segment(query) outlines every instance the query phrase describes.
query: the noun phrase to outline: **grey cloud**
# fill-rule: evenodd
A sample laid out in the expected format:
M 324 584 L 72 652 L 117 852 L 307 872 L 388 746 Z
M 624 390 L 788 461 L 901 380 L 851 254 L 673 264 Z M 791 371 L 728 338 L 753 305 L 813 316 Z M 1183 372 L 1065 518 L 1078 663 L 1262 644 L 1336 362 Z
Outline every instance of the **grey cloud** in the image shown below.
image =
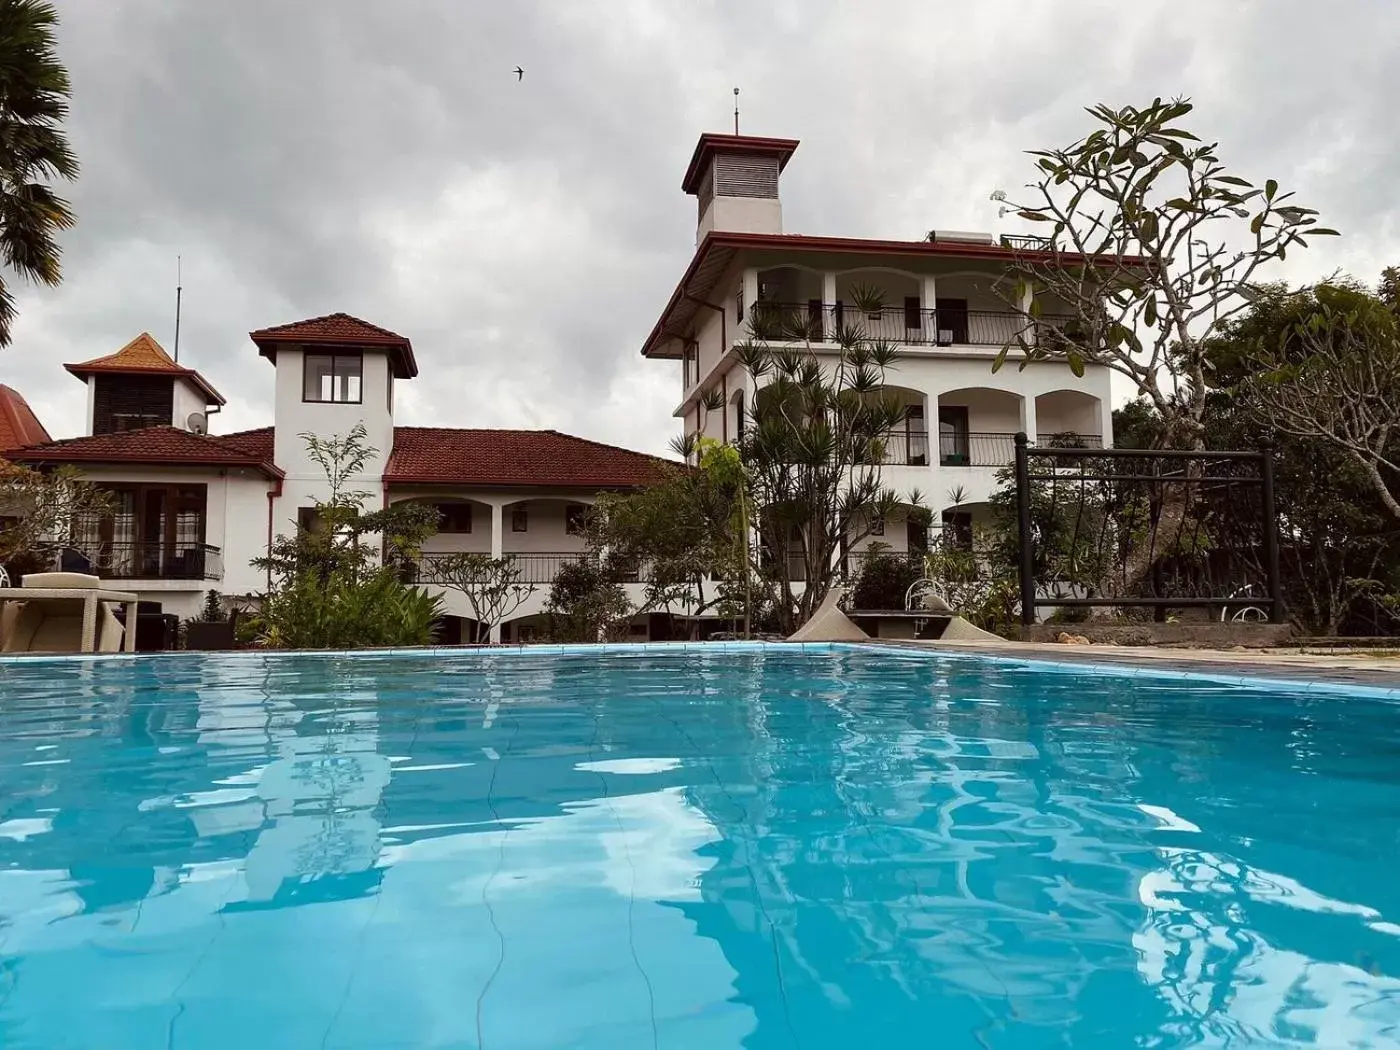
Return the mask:
M 660 452 L 674 428 L 675 369 L 636 354 L 693 248 L 694 207 L 677 185 L 697 133 L 728 127 L 732 86 L 741 84 L 744 130 L 803 139 L 784 184 L 786 222 L 796 232 L 909 237 L 934 226 L 991 229 L 997 220 L 987 192 L 1025 181 L 1025 148 L 1063 141 L 1084 130 L 1083 104 L 1183 93 L 1197 98 L 1199 126 L 1245 174 L 1277 177 L 1350 235 L 1289 264 L 1299 278 L 1342 266 L 1363 274 L 1400 256 L 1391 192 L 1399 172 L 1387 108 L 1396 89 L 1398 11 L 1362 0 L 1318 6 L 1297 0 L 999 3 L 706 2 L 379 0 L 103 0 L 60 0 L 63 51 L 76 83 L 72 133 L 85 170 L 73 193 L 81 224 L 66 239 L 66 283 L 58 290 L 23 289 L 16 345 L 0 357 L 0 380 L 22 388 L 56 432 L 77 432 L 83 393 L 59 364 L 112 351 L 144 328 L 170 344 L 175 254 L 186 258 L 185 355 L 231 398 L 225 429 L 269 421 L 272 373 L 245 338 L 250 328 L 344 308 L 413 337 L 424 374 L 402 397 L 409 422 L 445 425 L 545 425 Z

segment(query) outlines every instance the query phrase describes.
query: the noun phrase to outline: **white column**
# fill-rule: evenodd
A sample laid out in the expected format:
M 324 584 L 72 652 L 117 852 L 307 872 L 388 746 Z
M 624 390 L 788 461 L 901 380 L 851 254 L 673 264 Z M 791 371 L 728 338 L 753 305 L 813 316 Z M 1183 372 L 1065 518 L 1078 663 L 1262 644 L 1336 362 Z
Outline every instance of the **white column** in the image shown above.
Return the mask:
M 1113 429 L 1111 396 L 1098 400 L 1098 408 L 1100 419 L 1100 433 L 1104 449 L 1113 447 Z
M 836 272 L 824 272 L 823 277 L 822 293 L 823 311 L 823 337 L 826 342 L 832 342 L 836 341 L 835 308 L 837 297 L 836 284 L 837 276 Z
M 1030 312 L 1034 299 L 1034 292 L 1028 281 L 1022 292 L 1018 305 L 1024 319 L 1021 328 L 1021 334 L 1029 345 L 1038 345 L 1034 330 L 1035 326 L 1034 321 L 1030 319 Z M 1027 431 L 1033 442 L 1035 436 L 1032 432 Z
M 925 425 L 927 430 L 928 462 L 931 467 L 938 468 L 941 464 L 941 448 L 940 431 L 938 422 L 939 402 L 939 397 L 937 393 L 927 393 L 925 400 Z
M 743 311 L 744 315 L 740 327 L 741 333 L 747 336 L 752 336 L 751 319 L 753 315 L 754 305 L 758 300 L 759 290 L 758 269 L 750 267 L 743 270 L 742 287 Z
M 920 298 L 920 305 L 927 311 L 938 308 L 938 279 L 932 273 L 925 273 L 923 293 Z M 924 332 L 924 339 L 931 343 L 938 343 L 938 320 L 937 315 L 925 313 L 923 326 Z
M 499 503 L 492 503 L 491 508 L 491 558 L 500 559 L 503 555 L 503 521 L 504 507 Z M 495 624 L 490 628 L 489 641 L 493 644 L 499 644 L 501 640 L 501 624 Z
M 1022 395 L 1021 406 L 1021 428 L 1027 435 L 1030 442 L 1035 445 L 1037 438 L 1037 426 L 1035 396 L 1030 393 Z

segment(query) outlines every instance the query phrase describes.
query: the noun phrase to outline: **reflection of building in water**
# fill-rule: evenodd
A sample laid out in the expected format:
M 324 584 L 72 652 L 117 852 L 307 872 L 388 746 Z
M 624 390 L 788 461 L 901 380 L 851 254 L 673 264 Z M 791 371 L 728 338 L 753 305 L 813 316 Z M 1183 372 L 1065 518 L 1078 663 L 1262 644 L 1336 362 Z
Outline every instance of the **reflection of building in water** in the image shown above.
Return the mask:
M 0 736 L 0 794 L 6 821 L 19 818 L 15 840 L 23 842 L 24 865 L 28 870 L 61 873 L 76 900 L 76 911 L 123 909 L 173 884 L 181 865 L 210 863 L 227 855 L 226 844 L 205 840 L 181 811 L 166 805 L 151 806 L 151 798 L 169 786 L 159 749 L 172 747 L 193 730 L 200 679 L 189 662 L 158 662 L 145 666 L 139 689 L 106 686 L 101 665 L 66 661 L 45 666 L 44 692 L 65 697 L 63 704 L 25 704 L 23 696 L 6 698 L 8 704 L 23 705 L 23 722 Z M 203 783 L 208 776 L 206 754 L 191 747 L 178 758 L 181 778 Z
M 199 740 L 215 766 L 225 766 L 229 757 L 243 753 L 258 764 L 220 782 L 231 794 L 209 800 L 217 804 L 195 809 L 189 815 L 202 836 L 247 833 L 255 835 L 243 863 L 247 903 L 337 899 L 372 892 L 379 880 L 376 864 L 380 823 L 373 813 L 390 778 L 390 757 L 379 753 L 377 693 L 364 687 L 373 680 L 343 673 L 334 698 L 326 701 L 322 667 L 313 671 L 280 676 L 261 702 L 248 704 L 244 693 L 233 702 L 216 692 L 200 703 Z M 314 695 L 316 707 L 297 702 L 298 695 Z

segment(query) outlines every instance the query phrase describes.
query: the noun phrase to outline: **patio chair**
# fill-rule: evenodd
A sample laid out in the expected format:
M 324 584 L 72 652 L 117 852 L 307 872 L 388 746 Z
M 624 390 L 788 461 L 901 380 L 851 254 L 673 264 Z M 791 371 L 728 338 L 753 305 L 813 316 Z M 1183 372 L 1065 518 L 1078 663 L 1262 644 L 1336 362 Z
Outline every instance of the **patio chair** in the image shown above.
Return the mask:
M 0 652 L 10 653 L 33 652 L 82 652 L 84 602 L 81 591 L 100 587 L 101 581 L 95 577 L 69 573 L 44 573 L 25 576 L 20 589 L 58 588 L 74 590 L 75 597 L 43 597 L 30 600 L 6 602 L 0 609 Z M 117 652 L 121 648 L 123 629 L 108 602 L 100 602 L 98 606 L 95 652 Z

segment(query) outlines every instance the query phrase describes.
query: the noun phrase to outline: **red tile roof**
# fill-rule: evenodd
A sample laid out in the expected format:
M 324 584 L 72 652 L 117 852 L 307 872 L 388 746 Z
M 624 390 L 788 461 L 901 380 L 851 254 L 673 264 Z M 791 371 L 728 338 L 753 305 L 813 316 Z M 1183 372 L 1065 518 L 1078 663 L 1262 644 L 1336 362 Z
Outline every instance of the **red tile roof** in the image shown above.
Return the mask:
M 541 431 L 397 427 L 385 478 L 387 483 L 510 488 L 630 488 L 658 482 L 672 461 L 551 431 Z M 275 428 L 267 427 L 224 435 L 197 435 L 171 427 L 156 427 L 122 433 L 62 440 L 25 449 L 13 457 L 22 461 L 50 463 L 120 463 L 256 467 L 275 478 L 282 474 L 273 464 Z
M 216 441 L 239 452 L 267 462 L 274 462 L 274 427 L 264 427 L 255 429 L 223 435 L 209 435 Z
M 143 332 L 115 353 L 83 362 L 63 366 L 72 374 L 81 378 L 98 373 L 121 374 L 162 374 L 185 378 L 193 382 L 208 398 L 207 404 L 225 405 L 225 399 L 196 371 L 178 365 L 149 333 Z
M 282 472 L 272 464 L 271 457 L 243 451 L 219 438 L 196 434 L 171 426 L 159 426 L 125 432 L 60 440 L 32 446 L 12 453 L 10 458 L 22 462 L 62 464 L 74 463 L 129 464 L 208 466 L 239 466 L 255 468 L 272 478 L 281 478 Z
M 628 488 L 651 484 L 661 479 L 669 461 L 611 445 L 602 444 L 550 430 L 540 431 L 396 427 L 393 453 L 386 469 L 385 481 L 391 483 L 518 487 Z
M 51 441 L 51 437 L 23 397 L 11 387 L 0 385 L 0 454 L 28 445 Z
M 278 346 L 306 344 L 360 348 L 380 348 L 388 350 L 396 378 L 413 378 L 418 371 L 411 344 L 406 337 L 343 312 L 337 313 L 257 330 L 250 333 L 261 354 L 272 360 Z

